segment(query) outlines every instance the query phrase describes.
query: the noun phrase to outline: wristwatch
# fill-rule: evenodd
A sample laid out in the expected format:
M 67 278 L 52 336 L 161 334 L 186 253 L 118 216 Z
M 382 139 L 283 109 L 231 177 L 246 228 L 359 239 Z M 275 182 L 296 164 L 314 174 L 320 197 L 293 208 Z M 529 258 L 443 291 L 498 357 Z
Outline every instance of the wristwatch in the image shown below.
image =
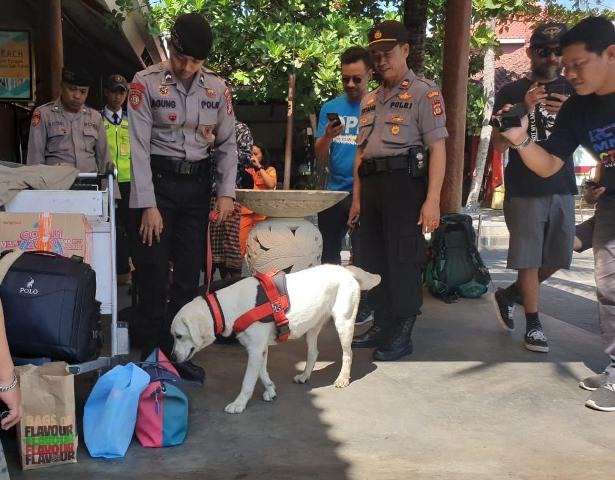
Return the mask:
M 518 150 L 526 147 L 531 141 L 531 137 L 528 135 L 521 143 L 517 144 L 510 144 L 509 147 L 513 149 Z
M 12 382 L 8 385 L 0 385 L 0 393 L 4 393 L 9 391 L 13 389 L 17 384 L 17 377 L 14 371 L 13 374 L 13 378 Z

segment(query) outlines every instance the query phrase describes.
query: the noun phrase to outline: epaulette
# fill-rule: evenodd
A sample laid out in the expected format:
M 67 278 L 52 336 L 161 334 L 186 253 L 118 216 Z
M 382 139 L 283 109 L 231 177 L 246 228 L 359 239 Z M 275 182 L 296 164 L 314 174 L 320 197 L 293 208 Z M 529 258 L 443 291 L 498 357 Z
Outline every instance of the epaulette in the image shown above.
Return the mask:
M 222 80 L 223 80 L 221 76 L 217 73 L 210 69 L 205 67 L 202 67 L 202 72 L 206 73 L 213 76 L 220 78 Z
M 423 77 L 418 77 L 417 75 L 416 80 L 424 84 L 429 88 L 439 88 L 437 84 L 434 82 L 430 80 Z
M 150 66 L 140 72 L 143 76 L 148 75 L 156 73 L 159 73 L 167 69 L 166 68 L 165 62 L 160 62 L 160 63 L 153 65 Z

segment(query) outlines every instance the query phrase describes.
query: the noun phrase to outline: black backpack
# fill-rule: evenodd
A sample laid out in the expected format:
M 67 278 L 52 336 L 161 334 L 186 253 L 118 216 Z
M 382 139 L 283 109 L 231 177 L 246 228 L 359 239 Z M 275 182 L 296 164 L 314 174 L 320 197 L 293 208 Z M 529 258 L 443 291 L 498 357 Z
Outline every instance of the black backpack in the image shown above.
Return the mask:
M 487 287 L 491 280 L 489 272 L 482 260 L 476 247 L 476 235 L 472 223 L 472 219 L 469 215 L 461 214 L 450 214 L 442 217 L 440 225 L 432 234 L 430 243 L 431 254 L 426 271 L 426 284 L 433 295 L 449 303 L 460 297 L 471 298 L 478 298 L 487 291 Z
M 100 303 L 95 300 L 96 286 L 96 275 L 92 268 L 79 257 L 68 258 L 49 252 L 25 252 L 12 264 L 0 286 L 0 298 L 4 310 L 7 338 L 11 352 L 14 356 L 26 358 L 49 357 L 53 360 L 62 360 L 70 363 L 83 362 L 95 359 L 101 350 L 102 340 L 100 314 Z

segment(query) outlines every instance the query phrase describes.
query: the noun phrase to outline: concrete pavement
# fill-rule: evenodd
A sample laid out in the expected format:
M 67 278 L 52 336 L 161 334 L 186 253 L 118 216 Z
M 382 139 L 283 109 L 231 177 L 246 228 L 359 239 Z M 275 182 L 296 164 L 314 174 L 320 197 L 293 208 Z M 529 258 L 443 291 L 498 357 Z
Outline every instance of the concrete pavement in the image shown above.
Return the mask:
M 351 386 L 340 390 L 331 386 L 340 369 L 341 350 L 333 327 L 324 328 L 319 340 L 320 357 L 309 385 L 294 385 L 291 378 L 303 367 L 306 346 L 301 340 L 271 348 L 269 356 L 269 370 L 279 396 L 273 404 L 261 401 L 262 387 L 258 384 L 253 398 L 242 415 L 227 415 L 223 410 L 239 391 L 247 357 L 241 345 L 212 345 L 195 358 L 208 372 L 204 388 L 190 389 L 190 431 L 184 446 L 167 449 L 143 449 L 135 439 L 123 460 L 91 459 L 81 444 L 77 464 L 21 473 L 14 437 L 2 435 L 12 479 L 265 479 L 319 478 L 337 480 L 464 479 L 583 479 L 610 478 L 615 470 L 615 459 L 612 452 L 615 441 L 615 415 L 589 410 L 582 405 L 589 394 L 577 386 L 578 380 L 601 370 L 606 363 L 598 333 L 591 253 L 576 255 L 571 271 L 560 272 L 543 287 L 542 319 L 552 352 L 543 354 L 526 351 L 522 345 L 524 323 L 522 309 L 516 311 L 517 330 L 511 334 L 500 329 L 488 297 L 448 305 L 428 296 L 415 332 L 415 353 L 399 362 L 377 364 L 371 360 L 371 350 L 355 350 Z M 492 273 L 495 286 L 508 284 L 515 274 L 505 269 L 505 249 L 480 249 Z M 81 410 L 95 377 L 77 377 L 77 402 Z

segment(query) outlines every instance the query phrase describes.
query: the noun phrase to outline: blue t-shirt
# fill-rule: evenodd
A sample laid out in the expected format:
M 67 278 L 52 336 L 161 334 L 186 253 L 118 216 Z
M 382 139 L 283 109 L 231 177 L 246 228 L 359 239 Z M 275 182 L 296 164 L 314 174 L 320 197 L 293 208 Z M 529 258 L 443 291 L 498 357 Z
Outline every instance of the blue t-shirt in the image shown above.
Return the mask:
M 320 111 L 318 129 L 316 137 L 320 139 L 324 134 L 328 123 L 327 112 L 333 112 L 339 115 L 345 128 L 342 133 L 333 139 L 330 146 L 328 190 L 353 192 L 353 167 L 357 149 L 356 138 L 358 131 L 358 121 L 360 114 L 360 101 L 350 102 L 345 94 L 325 103 Z

